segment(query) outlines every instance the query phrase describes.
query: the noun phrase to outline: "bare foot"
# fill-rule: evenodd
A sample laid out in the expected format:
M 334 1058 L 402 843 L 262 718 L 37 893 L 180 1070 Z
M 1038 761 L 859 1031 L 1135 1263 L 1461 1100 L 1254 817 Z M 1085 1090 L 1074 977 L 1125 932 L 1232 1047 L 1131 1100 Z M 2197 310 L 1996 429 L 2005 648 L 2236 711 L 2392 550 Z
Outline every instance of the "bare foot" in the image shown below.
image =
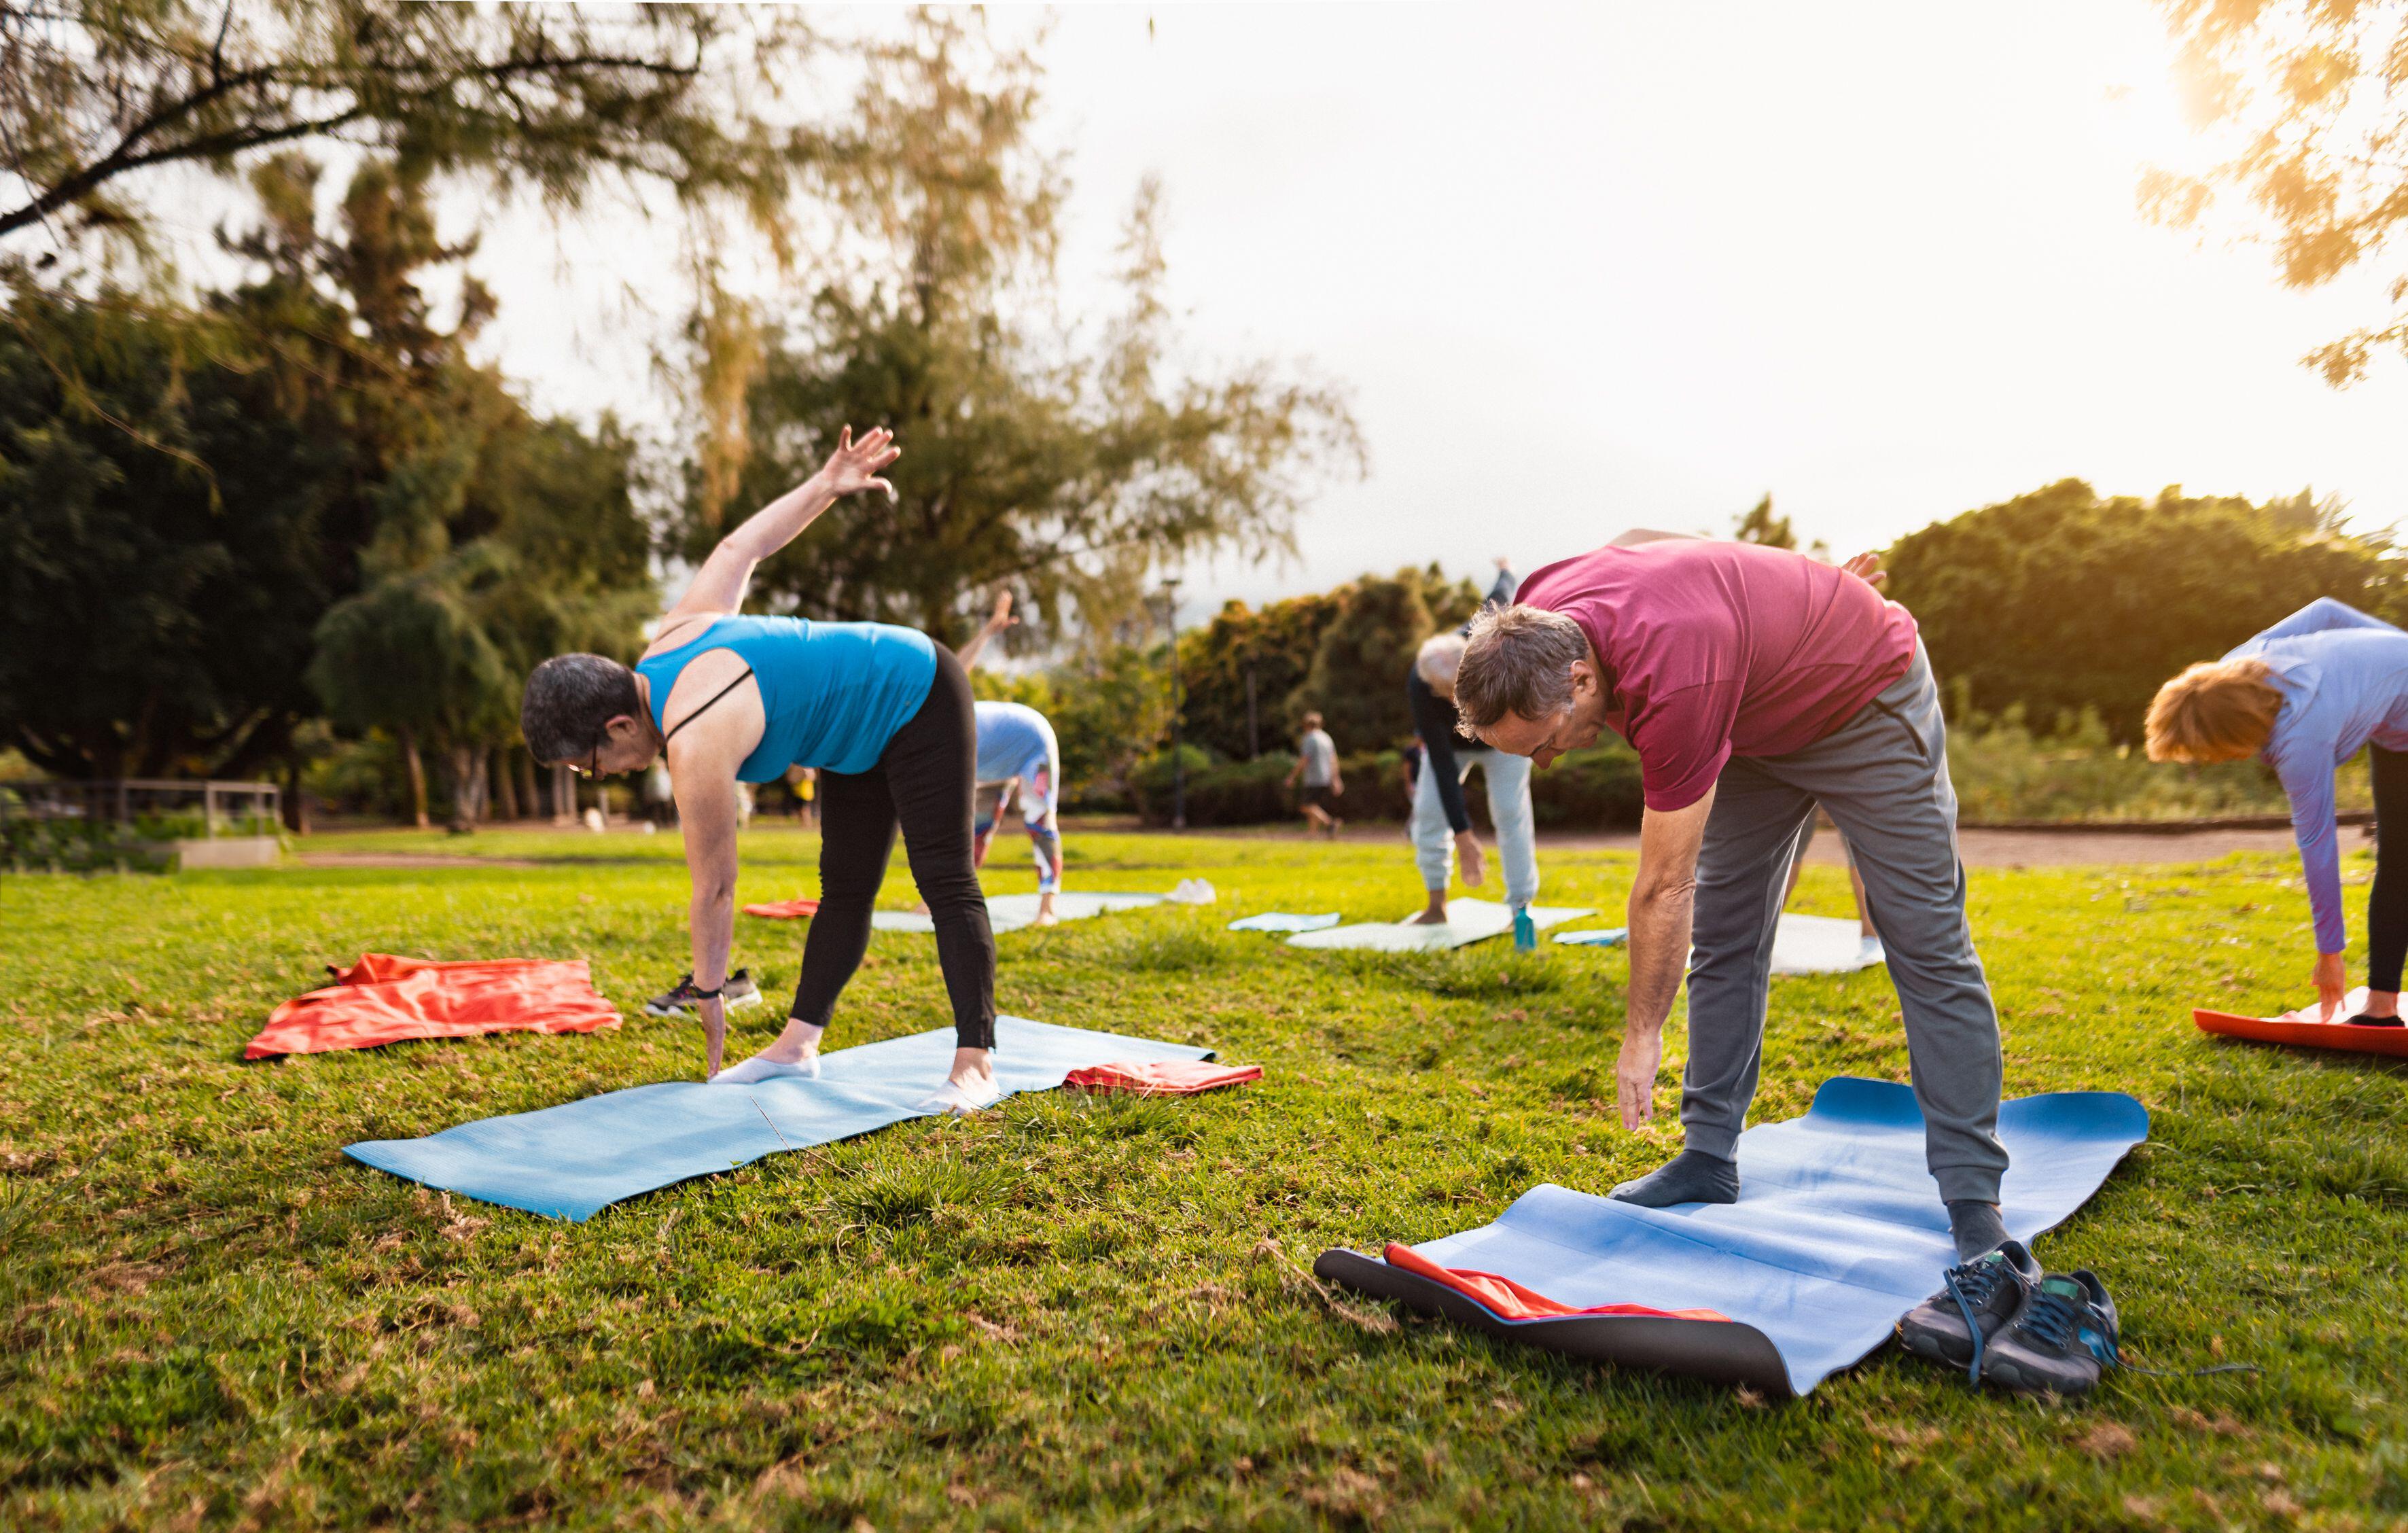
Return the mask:
M 1447 923 L 1446 904 L 1442 898 L 1435 898 L 1427 908 L 1407 918 L 1403 924 L 1410 925 L 1441 925 Z
M 1059 919 L 1055 907 L 1055 895 L 1050 892 L 1040 894 L 1039 909 L 1033 923 L 1039 925 L 1050 925 L 1057 924 Z

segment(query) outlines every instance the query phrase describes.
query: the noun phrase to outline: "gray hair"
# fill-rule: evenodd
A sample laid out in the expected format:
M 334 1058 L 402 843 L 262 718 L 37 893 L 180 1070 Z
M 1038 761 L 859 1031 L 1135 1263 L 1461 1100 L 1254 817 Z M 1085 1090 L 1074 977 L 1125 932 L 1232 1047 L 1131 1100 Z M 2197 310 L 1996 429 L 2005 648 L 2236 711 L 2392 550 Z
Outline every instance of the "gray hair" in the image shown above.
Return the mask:
M 641 715 L 642 704 L 632 670 L 619 661 L 590 653 L 571 653 L 544 660 L 529 676 L 523 692 L 521 730 L 532 753 L 542 763 L 573 762 L 589 756 L 606 741 L 608 722 L 614 717 Z
M 1584 631 L 1569 616 L 1532 606 L 1519 604 L 1483 611 L 1474 617 L 1455 676 L 1455 706 L 1466 728 L 1480 729 L 1495 724 L 1510 713 L 1532 719 L 1548 719 L 1569 708 L 1571 699 L 1570 666 L 1590 655 L 1590 644 Z
M 1422 644 L 1416 657 L 1415 669 L 1424 682 L 1436 691 L 1446 693 L 1454 686 L 1466 641 L 1459 633 L 1446 633 L 1430 638 Z

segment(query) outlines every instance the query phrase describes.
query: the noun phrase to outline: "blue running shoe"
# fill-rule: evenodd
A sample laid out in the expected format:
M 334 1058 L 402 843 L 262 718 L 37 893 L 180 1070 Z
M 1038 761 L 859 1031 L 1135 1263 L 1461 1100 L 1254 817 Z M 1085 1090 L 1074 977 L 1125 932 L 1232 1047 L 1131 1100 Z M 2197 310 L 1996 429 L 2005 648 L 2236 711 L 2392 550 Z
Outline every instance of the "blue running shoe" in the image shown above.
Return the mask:
M 2117 1311 L 2101 1282 L 2087 1269 L 2067 1274 L 2047 1274 L 2011 1325 L 1988 1346 L 1982 1367 L 1982 1379 L 2012 1391 L 2072 1396 L 2091 1391 L 2107 1366 L 2119 1363 Z
M 1978 1381 L 1982 1354 L 1992 1339 L 2007 1329 L 2042 1279 L 2042 1269 L 2022 1243 L 2010 1239 L 1978 1258 L 1953 1268 L 1944 1274 L 1942 1289 L 1904 1316 L 1896 1327 L 1900 1342 L 1911 1354 L 1967 1371 L 1969 1381 Z

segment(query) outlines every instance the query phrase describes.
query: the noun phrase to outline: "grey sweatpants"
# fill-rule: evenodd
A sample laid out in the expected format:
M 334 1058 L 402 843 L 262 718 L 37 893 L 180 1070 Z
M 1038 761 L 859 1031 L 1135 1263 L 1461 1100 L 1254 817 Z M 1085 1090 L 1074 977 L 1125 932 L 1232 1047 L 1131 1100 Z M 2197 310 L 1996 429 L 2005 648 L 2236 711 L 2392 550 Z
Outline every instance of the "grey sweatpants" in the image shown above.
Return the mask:
M 1956 798 L 1947 770 L 1944 723 L 1928 659 L 1919 644 L 1908 671 L 1835 733 L 1788 756 L 1730 759 L 1718 780 L 1698 860 L 1689 976 L 1689 1046 L 1681 1111 L 1686 1147 L 1731 1159 L 1758 1079 L 1775 928 L 1801 825 L 1819 801 L 1853 850 L 1902 1012 L 1914 1093 L 1927 1123 L 1927 1164 L 1943 1200 L 1997 1201 L 2007 1155 L 1995 1132 L 2003 1074 L 1997 1016 L 1965 917 L 1966 882 L 1957 852 Z

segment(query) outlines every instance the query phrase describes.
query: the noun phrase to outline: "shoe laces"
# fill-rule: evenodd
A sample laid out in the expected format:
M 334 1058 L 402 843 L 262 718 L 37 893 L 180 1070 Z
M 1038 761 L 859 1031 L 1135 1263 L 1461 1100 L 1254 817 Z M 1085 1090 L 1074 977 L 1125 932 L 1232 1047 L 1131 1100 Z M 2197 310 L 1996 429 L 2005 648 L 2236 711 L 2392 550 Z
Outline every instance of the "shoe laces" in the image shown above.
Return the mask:
M 2061 1351 L 2071 1351 L 2079 1336 L 2081 1324 L 2088 1307 L 2065 1295 L 2042 1289 L 2029 1297 L 2017 1325 L 2047 1346 Z M 2103 1363 L 2117 1363 L 2114 1343 L 2100 1331 L 2096 1340 L 2082 1339 L 2091 1354 Z
M 1971 1355 L 1968 1367 L 1969 1382 L 1978 1385 L 1986 1343 L 1977 1311 L 1986 1306 L 2003 1281 L 2008 1264 L 2003 1256 L 1986 1257 L 1949 1268 L 1943 1278 L 1944 1291 L 1956 1301 L 1962 1311 L 1971 1341 Z

